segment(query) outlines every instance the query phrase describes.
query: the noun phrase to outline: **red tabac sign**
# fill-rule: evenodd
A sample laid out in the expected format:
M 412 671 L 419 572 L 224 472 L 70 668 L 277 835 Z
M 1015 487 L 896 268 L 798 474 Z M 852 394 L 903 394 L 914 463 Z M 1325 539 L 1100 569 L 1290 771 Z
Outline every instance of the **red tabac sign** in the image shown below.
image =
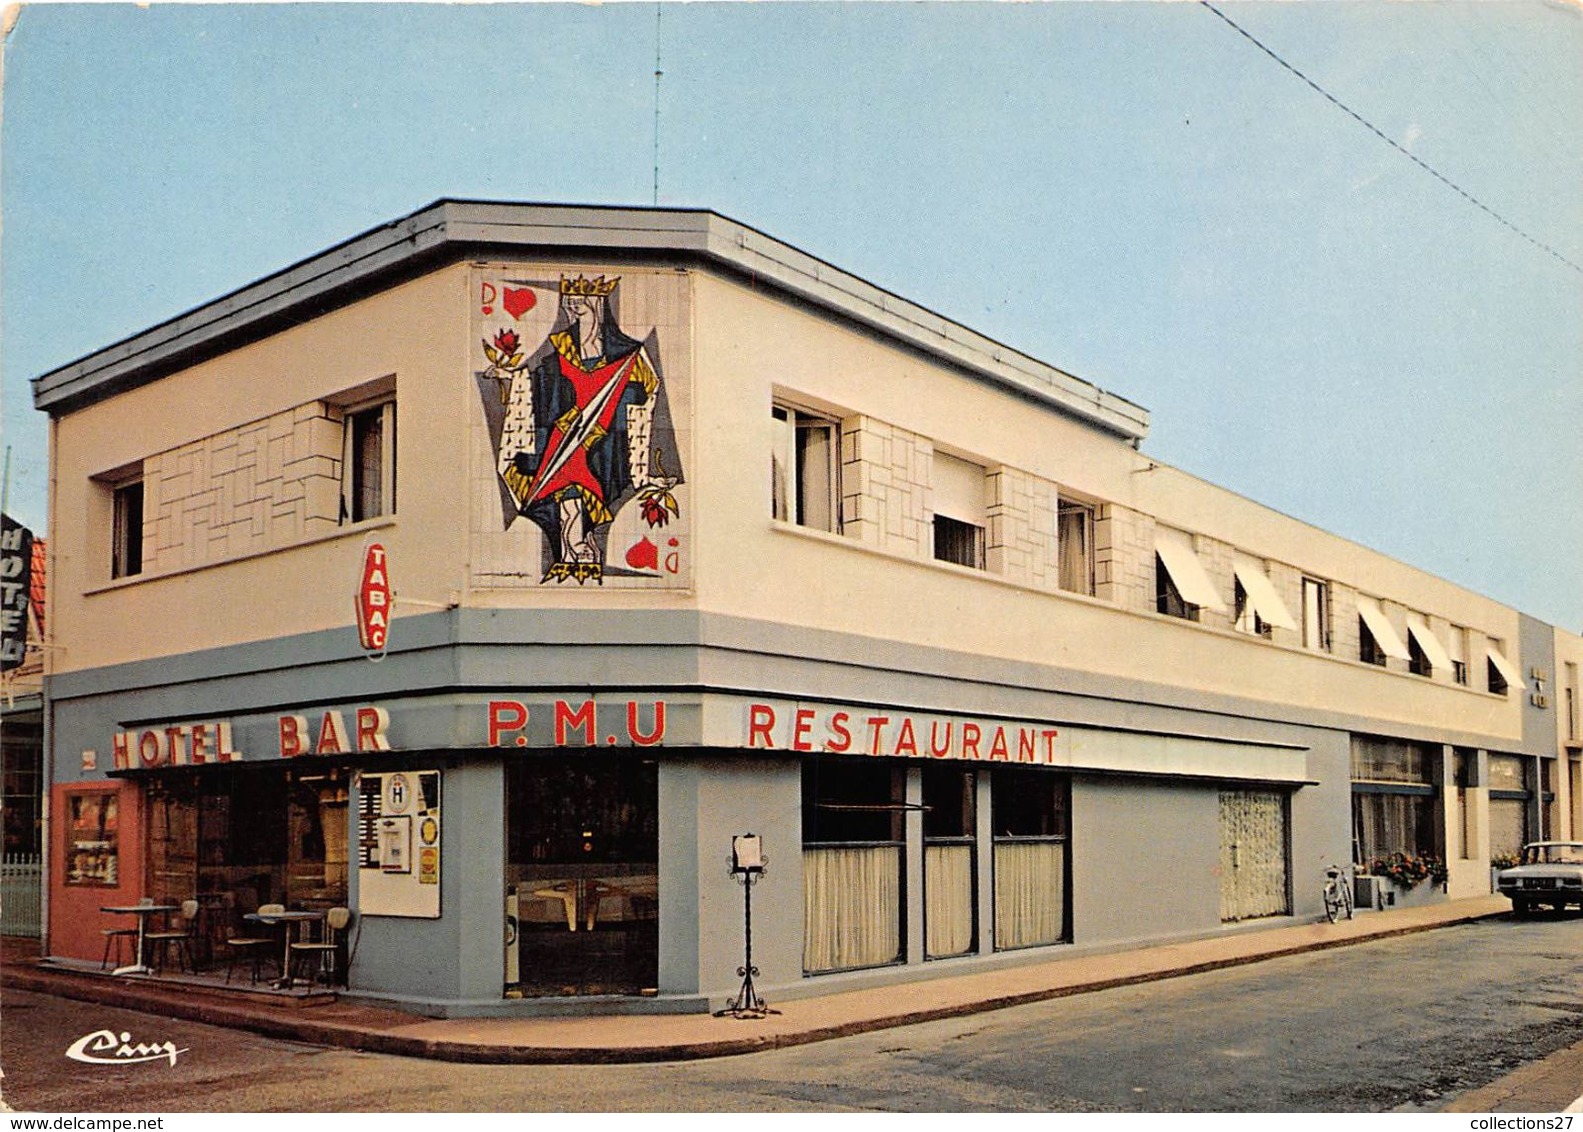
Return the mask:
M 365 549 L 361 580 L 356 600 L 357 617 L 361 646 L 367 653 L 382 655 L 387 645 L 390 613 L 393 596 L 389 575 L 385 548 L 377 543 L 369 543 Z

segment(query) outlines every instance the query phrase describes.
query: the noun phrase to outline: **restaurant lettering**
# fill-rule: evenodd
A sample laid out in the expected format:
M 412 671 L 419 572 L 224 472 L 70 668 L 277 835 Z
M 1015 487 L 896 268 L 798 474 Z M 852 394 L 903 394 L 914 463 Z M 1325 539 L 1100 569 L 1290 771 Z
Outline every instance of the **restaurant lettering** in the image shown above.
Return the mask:
M 754 702 L 747 707 L 745 747 L 751 748 L 895 757 L 930 758 L 1033 764 L 1056 764 L 1058 729 L 1044 725 L 927 715 L 899 711 L 775 705 Z
M 555 700 L 551 706 L 553 746 L 581 746 L 616 745 L 623 737 L 634 746 L 653 746 L 663 743 L 666 726 L 666 705 L 664 700 L 653 700 L 645 714 L 641 701 L 629 700 L 622 704 L 604 704 L 604 718 L 608 727 L 611 713 L 624 711 L 624 719 L 618 714 L 622 731 L 605 733 L 600 727 L 600 704 L 592 698 L 579 703 L 563 700 Z M 532 714 L 528 705 L 520 701 L 503 699 L 489 701 L 487 720 L 487 742 L 490 747 L 514 746 L 526 747 L 531 744 L 527 731 Z
M 119 770 L 173 766 L 191 766 L 238 761 L 245 756 L 233 746 L 231 723 L 186 723 L 118 732 L 112 736 L 114 769 Z

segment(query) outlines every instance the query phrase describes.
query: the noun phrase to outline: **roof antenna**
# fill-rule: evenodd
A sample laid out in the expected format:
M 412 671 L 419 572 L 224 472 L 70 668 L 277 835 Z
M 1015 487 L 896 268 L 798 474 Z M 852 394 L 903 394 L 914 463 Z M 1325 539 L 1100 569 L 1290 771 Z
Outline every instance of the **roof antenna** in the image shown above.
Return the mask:
M 654 117 L 653 140 L 653 204 L 657 207 L 659 190 L 660 136 L 660 86 L 663 73 L 661 66 L 661 19 L 663 7 L 663 0 L 656 0 L 655 64 L 654 75 Z

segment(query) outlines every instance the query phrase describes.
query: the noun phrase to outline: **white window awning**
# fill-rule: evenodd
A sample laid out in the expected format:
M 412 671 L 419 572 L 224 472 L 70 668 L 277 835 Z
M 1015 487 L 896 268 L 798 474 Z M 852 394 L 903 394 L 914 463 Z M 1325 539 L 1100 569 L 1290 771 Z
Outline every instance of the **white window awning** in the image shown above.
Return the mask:
M 1184 602 L 1219 612 L 1227 612 L 1227 607 L 1196 554 L 1189 534 L 1169 528 L 1156 527 L 1155 549 Z
M 1451 656 L 1429 627 L 1427 620 L 1420 615 L 1409 613 L 1408 618 L 1408 627 L 1410 635 L 1417 643 L 1427 658 L 1432 668 L 1450 671 L 1453 666 Z
M 1505 657 L 1501 651 L 1494 644 L 1490 644 L 1487 648 L 1488 659 L 1497 669 L 1510 686 L 1525 687 L 1525 681 L 1518 667 Z
M 1258 617 L 1270 625 L 1294 631 L 1298 629 L 1297 623 L 1288 610 L 1259 561 L 1238 554 L 1234 560 L 1234 571 Z
M 1375 599 L 1360 595 L 1358 599 L 1359 614 L 1381 650 L 1388 656 L 1403 660 L 1410 660 L 1412 656 Z

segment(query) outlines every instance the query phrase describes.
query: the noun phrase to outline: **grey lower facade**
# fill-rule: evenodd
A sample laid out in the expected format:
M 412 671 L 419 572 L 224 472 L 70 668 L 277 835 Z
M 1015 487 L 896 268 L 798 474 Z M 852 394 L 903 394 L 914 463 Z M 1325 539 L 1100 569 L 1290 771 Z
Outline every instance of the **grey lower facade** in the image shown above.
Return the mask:
M 146 895 L 174 902 L 196 889 L 232 920 L 247 906 L 294 895 L 349 906 L 347 993 L 439 1015 L 718 1009 L 738 990 L 744 945 L 744 890 L 728 869 L 734 835 L 762 836 L 769 867 L 751 892 L 757 990 L 772 1001 L 1316 917 L 1325 865 L 1355 859 L 1355 737 L 1392 733 L 1383 723 L 907 645 L 701 614 L 451 610 L 404 619 L 387 657 L 373 665 L 335 631 L 52 678 L 47 704 L 54 813 L 47 954 L 97 960 L 97 909 Z M 1486 737 L 1422 731 L 1405 737 L 1433 753 L 1436 805 L 1453 815 L 1450 784 L 1476 780 Z M 113 791 L 116 863 L 82 849 L 71 815 L 98 814 L 101 836 Z M 1453 770 L 1457 750 L 1474 753 L 1472 772 Z

